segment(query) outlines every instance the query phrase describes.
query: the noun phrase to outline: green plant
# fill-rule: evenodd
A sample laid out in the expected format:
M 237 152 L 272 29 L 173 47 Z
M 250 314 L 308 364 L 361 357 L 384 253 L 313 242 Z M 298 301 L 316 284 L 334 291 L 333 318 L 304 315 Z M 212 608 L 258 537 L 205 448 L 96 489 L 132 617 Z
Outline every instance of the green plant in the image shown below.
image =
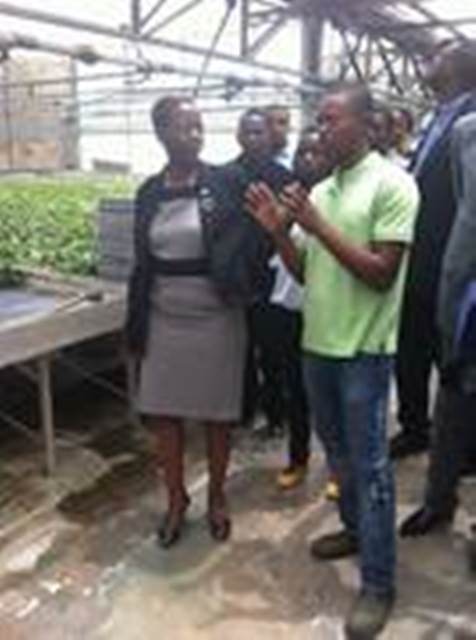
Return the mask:
M 14 272 L 15 267 L 47 268 L 66 274 L 89 275 L 95 273 L 97 262 L 96 239 L 98 202 L 102 197 L 130 196 L 135 188 L 132 181 L 121 179 L 111 180 L 87 178 L 71 179 L 32 178 L 0 181 L 0 273 L 4 279 Z

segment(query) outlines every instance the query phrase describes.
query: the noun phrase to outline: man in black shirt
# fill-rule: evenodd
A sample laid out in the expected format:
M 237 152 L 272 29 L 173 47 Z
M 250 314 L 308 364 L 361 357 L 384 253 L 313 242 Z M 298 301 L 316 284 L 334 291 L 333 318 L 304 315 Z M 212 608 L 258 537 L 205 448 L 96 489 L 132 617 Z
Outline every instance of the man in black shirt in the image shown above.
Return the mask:
M 269 431 L 273 432 L 281 429 L 285 412 L 284 393 L 279 364 L 276 360 L 276 351 L 272 344 L 276 340 L 269 300 L 274 282 L 274 270 L 268 266 L 260 274 L 255 297 L 249 308 L 248 317 L 249 343 L 244 392 L 243 419 L 246 423 L 254 418 L 258 402 L 262 405 Z M 282 166 L 272 159 L 273 150 L 271 133 L 267 113 L 263 110 L 253 108 L 246 111 L 240 118 L 237 134 L 237 138 L 242 153 L 229 165 L 244 194 L 251 183 L 264 182 L 278 195 L 293 179 L 292 174 Z M 248 217 L 248 213 L 244 208 L 243 215 Z M 273 251 L 270 244 L 269 258 Z

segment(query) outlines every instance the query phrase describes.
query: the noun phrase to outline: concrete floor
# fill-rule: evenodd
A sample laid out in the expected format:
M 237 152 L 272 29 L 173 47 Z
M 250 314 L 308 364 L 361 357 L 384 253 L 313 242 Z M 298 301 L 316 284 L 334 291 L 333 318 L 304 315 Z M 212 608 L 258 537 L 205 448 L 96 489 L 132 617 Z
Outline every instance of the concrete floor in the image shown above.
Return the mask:
M 354 560 L 320 565 L 309 560 L 306 541 L 318 532 L 330 531 L 337 523 L 334 506 L 321 498 L 325 476 L 321 458 L 316 453 L 307 483 L 296 491 L 284 495 L 274 487 L 275 474 L 283 459 L 283 441 L 264 441 L 256 434 L 237 433 L 229 489 L 234 515 L 233 541 L 222 546 L 210 541 L 204 520 L 206 481 L 199 426 L 190 430 L 189 485 L 194 501 L 183 543 L 168 552 L 158 549 L 153 535 L 163 498 L 158 492 L 152 442 L 145 433 L 123 426 L 120 408 L 109 404 L 85 403 L 70 425 L 60 430 L 60 468 L 56 479 L 48 481 L 41 475 L 42 451 L 3 429 L 0 450 L 0 640 L 302 640 L 340 640 L 342 620 L 348 610 L 358 581 Z M 476 518 L 476 485 L 466 482 L 462 489 L 463 504 L 452 532 L 401 543 L 399 557 L 399 601 L 392 620 L 382 639 L 461 640 L 476 637 L 476 579 L 469 576 L 465 553 L 466 537 L 471 520 Z M 400 518 L 420 500 L 426 460 L 422 457 L 405 461 L 398 469 Z

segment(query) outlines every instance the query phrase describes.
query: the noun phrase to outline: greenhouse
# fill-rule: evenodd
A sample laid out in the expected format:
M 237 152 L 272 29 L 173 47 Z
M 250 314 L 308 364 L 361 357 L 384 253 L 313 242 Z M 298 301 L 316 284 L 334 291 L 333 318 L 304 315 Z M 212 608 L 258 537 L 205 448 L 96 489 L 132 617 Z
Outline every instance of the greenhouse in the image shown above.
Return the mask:
M 90 640 L 355 639 L 464 640 L 476 637 L 476 169 L 476 7 L 468 0 L 65 0 L 0 0 L 0 402 L 2 481 L 0 508 L 0 638 L 7 640 Z

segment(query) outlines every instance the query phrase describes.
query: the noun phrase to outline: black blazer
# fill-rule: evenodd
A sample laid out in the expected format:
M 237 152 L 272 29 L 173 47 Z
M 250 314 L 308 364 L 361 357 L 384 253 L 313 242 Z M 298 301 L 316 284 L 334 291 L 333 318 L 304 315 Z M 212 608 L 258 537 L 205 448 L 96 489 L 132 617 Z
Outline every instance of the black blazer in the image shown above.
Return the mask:
M 419 294 L 432 305 L 436 303 L 443 256 L 456 213 L 457 204 L 452 181 L 451 154 L 451 137 L 454 125 L 461 116 L 476 111 L 476 94 L 467 94 L 444 127 L 435 138 L 432 147 L 426 155 L 424 161 L 419 164 L 419 157 L 425 141 L 425 136 L 416 151 L 410 170 L 418 166 L 418 171 L 414 172 L 421 194 L 420 208 L 416 224 L 414 242 L 409 265 L 407 287 L 418 290 Z
M 217 167 L 201 164 L 196 190 L 202 229 L 207 273 L 226 303 L 243 305 L 252 302 L 257 295 L 267 269 L 267 263 L 272 252 L 271 242 L 261 227 L 243 210 L 244 194 L 248 184 L 241 171 L 234 166 Z M 160 215 L 160 204 L 164 186 L 164 172 L 147 179 L 138 189 L 135 201 L 135 218 L 134 237 L 135 261 L 128 287 L 126 325 L 126 341 L 129 349 L 140 355 L 146 351 L 149 322 L 151 285 L 157 274 L 156 262 L 149 249 L 149 232 L 151 224 L 156 215 Z
M 249 216 L 245 204 L 245 194 L 250 185 L 254 183 L 265 183 L 275 195 L 279 195 L 286 186 L 296 181 L 296 177 L 287 169 L 273 159 L 256 160 L 243 154 L 222 168 L 227 176 L 226 184 L 233 186 L 237 199 L 236 205 L 242 212 L 239 219 L 246 220 Z M 269 260 L 274 250 L 267 237 L 266 240 L 266 261 L 260 265 L 259 269 L 255 269 L 254 284 L 252 289 L 247 297 L 249 303 L 262 303 L 267 304 L 274 286 L 276 275 L 276 270 L 269 266 Z M 256 236 L 256 229 L 249 234 L 250 237 Z M 252 248 L 251 253 L 255 256 L 256 250 Z M 264 233 L 260 227 L 260 234 Z M 253 222 L 253 227 L 257 223 Z
M 473 290 L 476 282 L 476 112 L 461 119 L 454 128 L 452 140 L 452 156 L 455 193 L 457 197 L 457 213 L 444 256 L 438 303 L 438 325 L 442 336 L 444 364 L 463 360 L 475 362 L 475 354 L 474 345 L 476 338 L 474 331 L 474 324 L 476 308 Z M 472 317 L 472 333 L 471 340 L 472 348 L 458 344 L 463 334 L 462 312 L 467 305 L 467 318 Z

